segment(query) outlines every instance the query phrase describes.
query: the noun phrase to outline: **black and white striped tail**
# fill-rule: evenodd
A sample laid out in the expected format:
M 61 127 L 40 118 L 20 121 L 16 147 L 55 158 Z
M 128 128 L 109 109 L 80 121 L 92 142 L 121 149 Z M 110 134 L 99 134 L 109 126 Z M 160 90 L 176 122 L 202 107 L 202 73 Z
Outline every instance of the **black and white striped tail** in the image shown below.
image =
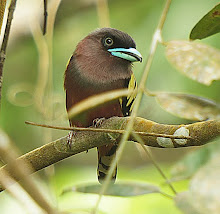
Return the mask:
M 117 145 L 110 145 L 106 146 L 98 147 L 98 166 L 97 171 L 98 179 L 100 183 L 104 183 L 103 182 L 108 173 L 108 171 L 111 165 L 113 159 L 115 158 L 116 154 Z M 111 180 L 113 182 L 115 182 L 116 177 L 117 173 L 117 165 L 112 175 Z

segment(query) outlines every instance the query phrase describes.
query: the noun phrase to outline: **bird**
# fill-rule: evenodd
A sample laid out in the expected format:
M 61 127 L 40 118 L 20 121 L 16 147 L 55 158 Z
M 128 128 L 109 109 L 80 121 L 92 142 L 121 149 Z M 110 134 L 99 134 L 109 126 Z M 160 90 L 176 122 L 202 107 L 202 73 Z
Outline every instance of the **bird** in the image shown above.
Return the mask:
M 67 112 L 77 103 L 91 96 L 118 89 L 133 89 L 133 93 L 126 97 L 121 98 L 118 100 L 112 101 L 99 106 L 82 113 L 73 118 L 69 118 L 70 126 L 85 127 L 92 126 L 97 119 L 104 118 L 106 119 L 115 116 L 129 116 L 132 109 L 137 92 L 137 84 L 132 69 L 132 62 L 142 62 L 142 57 L 136 48 L 136 44 L 132 37 L 126 33 L 114 28 L 99 28 L 89 34 L 78 43 L 74 51 L 67 64 L 64 76 L 64 87 L 66 94 L 66 108 Z M 112 161 L 115 158 L 117 147 L 116 143 L 112 143 L 104 146 L 97 147 L 98 153 L 98 164 L 97 173 L 99 182 L 102 183 L 107 174 Z M 116 178 L 117 170 L 117 165 L 110 180 L 114 183 Z

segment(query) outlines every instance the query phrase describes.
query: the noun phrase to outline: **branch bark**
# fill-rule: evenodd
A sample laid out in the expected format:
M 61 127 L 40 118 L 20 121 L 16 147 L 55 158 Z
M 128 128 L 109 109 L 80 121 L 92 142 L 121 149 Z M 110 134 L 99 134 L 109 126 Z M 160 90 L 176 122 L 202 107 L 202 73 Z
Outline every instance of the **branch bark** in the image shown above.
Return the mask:
M 147 136 L 141 136 L 144 143 L 148 146 L 160 148 L 173 148 L 197 146 L 203 145 L 220 136 L 220 120 L 215 120 L 195 123 L 187 125 L 173 125 L 159 124 L 152 121 L 137 117 L 134 121 L 133 131 L 177 136 L 192 137 L 189 139 L 173 139 L 167 137 Z M 61 138 L 55 141 L 49 143 L 26 154 L 25 154 L 17 159 L 17 165 L 21 162 L 25 161 L 31 164 L 34 172 L 42 169 L 50 165 L 58 162 L 66 158 L 99 146 L 105 145 L 114 141 L 117 143 L 120 141 L 121 133 L 111 133 L 87 131 L 77 131 L 70 148 L 67 143 L 67 136 Z M 131 117 L 112 117 L 112 118 L 105 120 L 99 128 L 115 130 L 124 130 Z M 0 174 L 3 169 L 7 171 L 15 180 L 20 180 L 7 166 L 0 167 Z M 129 140 L 135 141 L 133 135 L 130 135 Z
M 0 33 L 1 35 L 1 30 L 3 22 L 4 14 L 5 14 L 6 0 L 0 0 Z
M 48 14 L 47 9 L 47 2 L 48 4 L 47 0 L 44 0 L 44 17 L 43 30 L 43 35 L 47 34 L 46 33 L 47 27 L 47 18 Z

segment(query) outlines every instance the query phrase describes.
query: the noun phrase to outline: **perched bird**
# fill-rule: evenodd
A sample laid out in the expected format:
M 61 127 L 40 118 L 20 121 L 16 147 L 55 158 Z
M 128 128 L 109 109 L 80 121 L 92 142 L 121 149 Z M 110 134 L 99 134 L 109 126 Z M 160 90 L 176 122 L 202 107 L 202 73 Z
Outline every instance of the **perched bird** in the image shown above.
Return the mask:
M 142 56 L 136 49 L 136 45 L 133 39 L 128 34 L 113 28 L 100 28 L 91 33 L 79 42 L 74 52 L 69 61 L 65 72 L 64 83 L 64 87 L 66 91 L 66 108 L 68 112 L 77 103 L 90 96 L 117 89 L 129 88 L 134 89 L 136 88 L 136 82 L 132 72 L 132 62 L 138 61 L 142 62 Z M 136 96 L 135 92 L 128 97 L 125 97 L 119 100 L 109 102 L 81 114 L 76 117 L 70 119 L 70 126 L 87 127 L 93 125 L 93 121 L 98 118 L 109 118 L 115 116 L 129 116 L 133 102 Z M 114 143 L 104 146 L 98 147 L 98 166 L 97 173 L 99 182 L 102 182 L 106 175 L 110 166 L 112 160 L 115 156 L 117 147 Z M 115 181 L 116 177 L 117 167 L 111 179 Z

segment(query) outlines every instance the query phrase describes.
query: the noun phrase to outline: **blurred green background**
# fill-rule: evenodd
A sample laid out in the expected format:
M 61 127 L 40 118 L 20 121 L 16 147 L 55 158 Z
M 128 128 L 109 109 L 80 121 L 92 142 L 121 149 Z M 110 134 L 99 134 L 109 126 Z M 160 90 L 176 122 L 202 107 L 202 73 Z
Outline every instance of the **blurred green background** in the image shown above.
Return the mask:
M 18 2 L 12 28 L 4 70 L 3 95 L 0 123 L 22 154 L 67 134 L 67 132 L 46 129 L 24 125 L 26 120 L 60 126 L 68 126 L 68 121 L 65 117 L 65 94 L 63 88 L 63 76 L 67 62 L 74 50 L 77 43 L 90 32 L 99 27 L 96 5 L 94 0 L 62 0 L 55 20 L 52 56 L 52 95 L 46 92 L 44 103 L 46 115 L 39 111 L 33 102 L 33 95 L 38 76 L 39 60 L 38 52 L 29 27 L 34 21 L 33 13 L 42 16 L 43 10 L 43 2 L 22 0 Z M 97 197 L 92 195 L 72 194 L 59 196 L 64 187 L 80 183 L 96 182 L 97 155 L 95 148 L 86 153 L 76 155 L 55 165 L 55 170 L 51 167 L 38 173 L 42 178 L 41 182 L 46 188 L 54 202 L 63 210 L 82 208 L 89 208 L 94 206 Z M 109 6 L 111 27 L 117 28 L 130 34 L 136 42 L 137 48 L 142 54 L 144 59 L 142 64 L 135 64 L 133 70 L 139 82 L 149 51 L 150 43 L 164 5 L 166 1 L 160 0 L 109 0 Z M 153 91 L 164 91 L 189 93 L 210 98 L 218 102 L 220 101 L 220 84 L 216 81 L 209 87 L 189 79 L 176 71 L 168 62 L 165 57 L 163 46 L 159 44 L 147 82 L 147 87 Z M 218 0 L 208 1 L 204 0 L 184 1 L 173 1 L 164 27 L 163 34 L 164 41 L 177 40 L 188 40 L 191 29 L 207 12 L 217 4 Z M 141 213 L 155 214 L 160 213 L 179 213 L 172 201 L 156 194 L 129 198 L 119 198 L 105 197 L 101 204 L 100 209 L 106 213 L 118 213 L 122 214 Z M 165 182 L 145 155 L 139 152 L 134 144 L 128 143 L 118 167 L 118 180 L 137 180 L 149 182 L 159 185 Z M 139 115 L 157 122 L 168 124 L 188 123 L 192 122 L 173 116 L 161 109 L 154 99 L 145 96 L 140 109 Z M 168 175 L 170 167 L 186 153 L 192 149 L 152 149 L 153 154 Z M 0 197 L 1 213 L 10 213 L 10 203 L 16 206 L 16 202 L 3 196 L 4 192 Z M 201 41 L 204 43 L 220 49 L 219 35 L 218 34 Z M 175 185 L 178 190 L 183 190 L 187 185 L 186 181 Z M 47 104 L 45 100 L 52 98 L 54 104 Z M 20 90 L 21 90 L 14 100 L 13 93 Z M 29 94 L 22 91 L 25 87 L 29 90 Z M 18 210 L 24 213 L 18 205 Z M 169 192 L 168 188 L 163 188 Z

